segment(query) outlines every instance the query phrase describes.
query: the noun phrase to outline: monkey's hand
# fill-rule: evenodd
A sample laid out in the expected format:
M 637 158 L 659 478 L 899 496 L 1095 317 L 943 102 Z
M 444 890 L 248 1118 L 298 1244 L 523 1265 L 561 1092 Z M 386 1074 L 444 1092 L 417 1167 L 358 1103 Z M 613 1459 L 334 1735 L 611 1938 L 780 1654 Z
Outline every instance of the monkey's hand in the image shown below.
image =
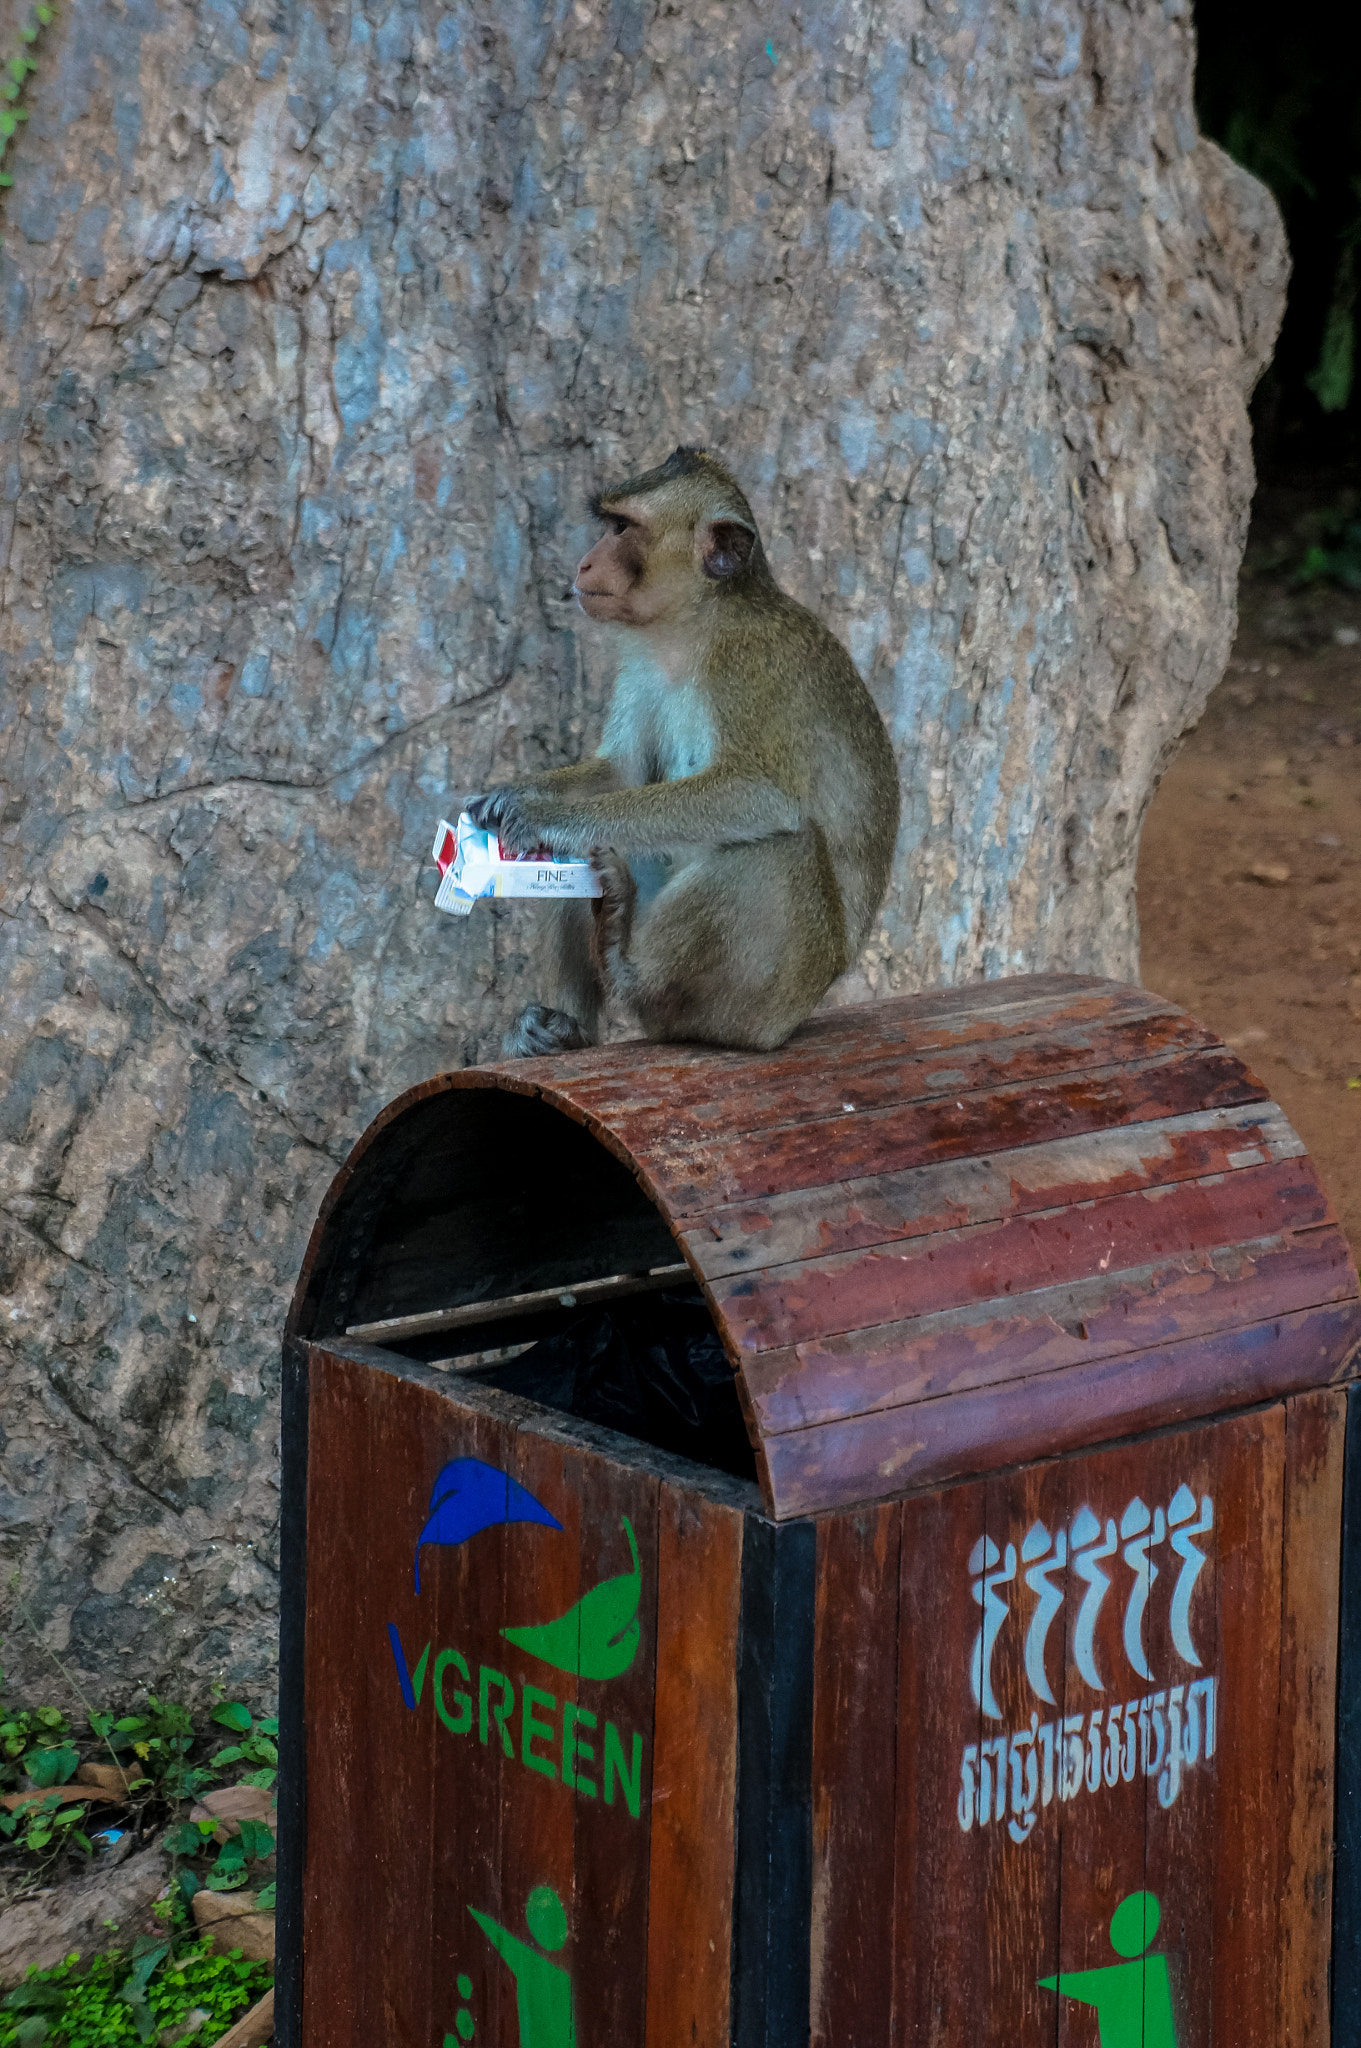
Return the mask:
M 477 829 L 495 833 L 507 851 L 513 854 L 524 854 L 553 843 L 546 817 L 537 815 L 540 808 L 532 792 L 510 785 L 465 799 L 463 806 Z

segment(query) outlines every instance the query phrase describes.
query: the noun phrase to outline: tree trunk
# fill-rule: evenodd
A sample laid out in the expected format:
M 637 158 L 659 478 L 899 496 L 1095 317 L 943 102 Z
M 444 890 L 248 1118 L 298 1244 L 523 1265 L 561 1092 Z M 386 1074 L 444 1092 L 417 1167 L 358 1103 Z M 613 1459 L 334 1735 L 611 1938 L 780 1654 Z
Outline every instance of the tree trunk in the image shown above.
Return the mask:
M 902 767 L 903 825 L 890 901 L 843 998 L 1041 967 L 1137 973 L 1134 869 L 1141 819 L 1161 768 L 1224 667 L 1252 480 L 1245 402 L 1280 318 L 1286 255 L 1268 194 L 1195 132 L 1186 0 L 1043 0 L 1033 10 L 981 0 L 824 0 L 806 9 L 631 0 L 303 9 L 291 0 L 64 0 L 7 165 L 0 426 L 4 442 L 5 1076 L 6 1473 L 0 1511 L 34 1623 L 90 1680 L 269 1686 L 275 1601 L 277 1331 L 312 1216 L 336 1162 L 377 1106 L 418 1077 L 493 1052 L 505 1021 L 537 986 L 539 914 L 528 904 L 447 920 L 433 912 L 432 827 L 462 790 L 595 747 L 609 675 L 566 595 L 594 483 L 695 441 L 722 451 L 752 495 L 777 576 L 843 636 L 881 706 Z M 12 1674 L 40 1667 L 23 1629 L 4 1652 Z

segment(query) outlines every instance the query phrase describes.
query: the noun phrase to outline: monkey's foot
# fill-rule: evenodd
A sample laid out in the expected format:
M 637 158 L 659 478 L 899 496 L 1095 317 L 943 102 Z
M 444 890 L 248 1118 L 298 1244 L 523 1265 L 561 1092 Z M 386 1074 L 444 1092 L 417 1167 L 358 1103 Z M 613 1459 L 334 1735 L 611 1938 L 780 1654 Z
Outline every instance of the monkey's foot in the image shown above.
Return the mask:
M 503 1055 L 508 1058 L 529 1057 L 585 1048 L 591 1043 L 574 1017 L 568 1013 L 536 1003 L 528 1005 L 505 1033 L 502 1043 Z

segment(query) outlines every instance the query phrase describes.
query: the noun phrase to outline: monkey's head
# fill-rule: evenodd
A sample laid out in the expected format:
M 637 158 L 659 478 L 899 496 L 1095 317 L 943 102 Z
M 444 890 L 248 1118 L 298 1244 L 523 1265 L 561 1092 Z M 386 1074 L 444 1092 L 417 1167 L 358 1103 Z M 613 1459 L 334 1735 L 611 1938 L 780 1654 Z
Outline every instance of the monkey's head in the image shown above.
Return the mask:
M 724 464 L 701 449 L 680 447 L 662 465 L 600 491 L 591 501 L 591 511 L 606 524 L 607 532 L 579 562 L 574 589 L 582 611 L 594 621 L 640 628 L 663 624 L 700 605 L 717 601 L 725 591 L 747 590 L 770 577 L 754 518 L 744 494 Z

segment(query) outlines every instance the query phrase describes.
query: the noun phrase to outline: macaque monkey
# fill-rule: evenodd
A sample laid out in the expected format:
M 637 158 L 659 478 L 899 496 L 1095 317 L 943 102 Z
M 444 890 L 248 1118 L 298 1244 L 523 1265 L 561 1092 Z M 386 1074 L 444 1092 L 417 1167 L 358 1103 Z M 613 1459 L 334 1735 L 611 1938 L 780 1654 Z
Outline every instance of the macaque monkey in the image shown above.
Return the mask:
M 635 1015 L 648 1039 L 758 1049 L 779 1047 L 858 955 L 885 894 L 900 814 L 895 759 L 877 709 L 844 648 L 811 613 L 781 591 L 770 572 L 749 503 L 725 465 L 702 450 L 680 447 L 661 465 L 600 492 L 591 507 L 608 529 L 579 563 L 573 590 L 582 611 L 617 640 L 621 661 L 601 746 L 595 759 L 499 787 L 465 803 L 475 822 L 519 853 L 546 844 L 558 858 L 589 857 L 603 882 L 602 898 L 554 903 L 560 1007 L 528 1006 L 505 1036 L 508 1057 L 546 1053 L 594 1043 L 608 994 Z

